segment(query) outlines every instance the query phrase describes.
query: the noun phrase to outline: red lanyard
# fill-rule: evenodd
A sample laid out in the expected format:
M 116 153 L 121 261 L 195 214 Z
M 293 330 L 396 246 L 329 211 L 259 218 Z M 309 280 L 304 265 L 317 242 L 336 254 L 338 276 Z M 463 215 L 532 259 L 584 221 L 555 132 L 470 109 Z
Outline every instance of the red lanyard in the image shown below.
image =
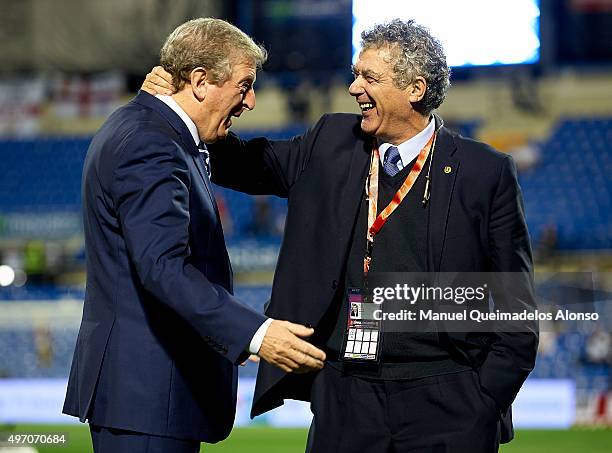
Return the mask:
M 368 224 L 366 253 L 364 259 L 364 274 L 369 273 L 374 238 L 386 222 L 388 218 L 402 202 L 413 186 L 417 179 L 429 155 L 431 145 L 435 138 L 436 133 L 434 133 L 420 152 L 416 161 L 403 183 L 390 202 L 377 217 L 378 188 L 379 160 L 380 160 L 378 146 L 374 147 L 371 160 L 370 171 L 366 183 L 366 192 L 368 196 Z

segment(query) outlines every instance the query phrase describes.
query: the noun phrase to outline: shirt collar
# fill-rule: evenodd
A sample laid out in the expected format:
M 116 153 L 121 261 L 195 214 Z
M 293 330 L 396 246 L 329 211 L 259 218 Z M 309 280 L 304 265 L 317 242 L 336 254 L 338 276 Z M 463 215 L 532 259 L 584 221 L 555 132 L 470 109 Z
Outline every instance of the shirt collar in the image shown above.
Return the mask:
M 166 95 L 156 94 L 155 97 L 162 101 L 169 107 L 181 118 L 188 128 L 195 142 L 196 146 L 199 146 L 200 140 L 196 124 L 193 121 L 174 99 L 170 96 Z
M 433 115 L 426 128 L 413 137 L 402 143 L 397 146 L 402 162 L 403 166 L 407 165 L 416 158 L 422 149 L 427 143 L 435 131 L 435 120 Z M 384 162 L 385 153 L 393 145 L 389 143 L 384 143 L 379 146 L 380 161 Z

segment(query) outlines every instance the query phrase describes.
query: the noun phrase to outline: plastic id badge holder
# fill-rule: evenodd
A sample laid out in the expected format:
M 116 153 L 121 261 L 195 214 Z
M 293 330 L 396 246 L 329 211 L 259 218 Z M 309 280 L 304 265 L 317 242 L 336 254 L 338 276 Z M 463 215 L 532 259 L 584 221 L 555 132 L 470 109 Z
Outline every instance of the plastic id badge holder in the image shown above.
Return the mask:
M 348 301 L 348 312 L 347 325 L 345 331 L 343 346 L 340 359 L 343 361 L 354 362 L 374 362 L 378 361 L 380 348 L 382 321 L 375 319 L 375 311 L 380 310 L 380 306 L 372 302 L 365 297 L 361 289 L 355 288 L 349 288 L 347 293 Z

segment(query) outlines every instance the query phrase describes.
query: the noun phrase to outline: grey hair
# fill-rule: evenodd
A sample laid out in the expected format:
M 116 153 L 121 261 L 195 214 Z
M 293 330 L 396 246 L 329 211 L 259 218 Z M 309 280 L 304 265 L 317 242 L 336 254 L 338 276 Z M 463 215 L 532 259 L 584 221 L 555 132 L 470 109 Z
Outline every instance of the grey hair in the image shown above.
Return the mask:
M 199 18 L 184 23 L 177 27 L 167 38 L 160 52 L 160 63 L 163 68 L 172 75 L 174 87 L 179 90 L 189 81 L 191 72 L 198 67 L 203 67 L 209 72 L 213 83 L 221 84 L 230 78 L 233 64 L 251 60 L 259 70 L 267 58 L 267 51 L 262 46 L 255 43 L 249 36 L 233 25 L 220 19 L 212 18 Z
M 418 75 L 423 77 L 428 85 L 423 99 L 412 106 L 421 114 L 428 115 L 443 103 L 450 83 L 450 69 L 447 65 L 446 58 L 442 45 L 436 38 L 431 35 L 428 29 L 417 24 L 412 20 L 404 22 L 399 19 L 395 19 L 390 22 L 376 25 L 371 29 L 363 31 L 361 35 L 361 44 L 364 51 L 371 48 L 379 49 L 385 47 L 389 48 L 394 75 L 393 82 L 400 89 L 404 89 L 412 83 Z

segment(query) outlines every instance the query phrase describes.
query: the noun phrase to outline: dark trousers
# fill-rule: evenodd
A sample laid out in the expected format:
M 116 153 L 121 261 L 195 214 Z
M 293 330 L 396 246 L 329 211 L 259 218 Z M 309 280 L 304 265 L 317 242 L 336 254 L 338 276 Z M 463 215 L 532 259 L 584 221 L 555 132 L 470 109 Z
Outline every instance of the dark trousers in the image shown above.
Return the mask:
M 307 444 L 307 453 L 402 453 L 406 452 L 431 453 L 493 453 L 498 451 L 499 441 L 499 417 L 495 402 L 481 391 L 476 372 L 470 370 L 456 373 L 411 380 L 384 381 L 364 379 L 342 374 L 339 370 L 327 365 L 315 378 L 311 398 L 311 406 L 314 416 Z
M 200 443 L 196 441 L 178 439 L 170 438 L 123 430 L 90 425 L 90 429 L 94 453 L 198 453 L 200 449 Z

